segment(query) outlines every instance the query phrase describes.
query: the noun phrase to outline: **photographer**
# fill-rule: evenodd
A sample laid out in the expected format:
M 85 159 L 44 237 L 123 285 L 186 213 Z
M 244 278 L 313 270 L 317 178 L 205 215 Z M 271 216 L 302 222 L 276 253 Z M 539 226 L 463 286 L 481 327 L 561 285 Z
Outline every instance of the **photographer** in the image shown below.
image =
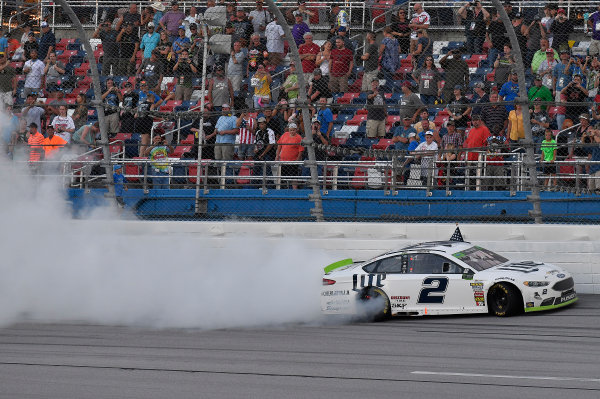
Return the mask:
M 65 74 L 65 67 L 62 62 L 58 61 L 55 51 L 50 53 L 46 61 L 46 64 L 43 73 L 46 77 L 45 81 L 46 87 L 46 91 L 49 93 L 53 93 L 48 97 L 54 97 L 54 93 L 58 90 L 60 84 L 59 80 L 60 76 Z
M 187 49 L 183 49 L 173 69 L 173 71 L 178 79 L 175 92 L 175 101 L 189 101 L 191 97 L 193 90 L 192 80 L 193 76 L 191 75 L 199 73 L 197 68 L 189 57 L 189 53 Z
M 102 44 L 103 54 L 102 68 L 101 75 L 109 75 L 111 72 L 116 73 L 118 68 L 119 50 L 119 45 L 117 42 L 118 31 L 112 29 L 110 22 L 105 21 L 100 24 L 92 36 L 94 38 L 100 38 Z
M 120 121 L 119 117 L 119 113 L 117 110 L 119 103 L 123 101 L 123 96 L 120 90 L 114 85 L 114 81 L 111 77 L 106 80 L 106 90 L 102 96 L 102 101 L 106 104 L 115 108 L 111 109 L 105 109 L 105 120 L 107 121 L 107 125 L 109 134 L 115 134 L 119 132 L 119 125 Z
M 557 16 L 550 28 L 550 31 L 553 35 L 552 47 L 558 51 L 569 49 L 569 34 L 573 33 L 574 29 L 573 24 L 567 17 L 564 9 L 560 8 L 557 12 Z
M 573 122 L 577 120 L 579 115 L 584 113 L 588 114 L 588 106 L 580 104 L 587 101 L 588 97 L 588 90 L 582 86 L 582 76 L 577 74 L 573 76 L 573 80 L 566 85 L 561 91 L 561 94 L 566 96 L 566 100 L 567 104 L 566 109 L 565 119 L 569 119 Z M 579 105 L 569 105 L 569 103 L 579 103 Z
M 445 70 L 445 84 L 442 93 L 443 101 L 447 103 L 449 101 L 453 98 L 453 91 L 456 86 L 469 87 L 469 68 L 467 63 L 461 58 L 461 49 L 454 49 L 440 59 L 440 66 Z
M 135 73 L 136 61 L 136 55 L 140 45 L 140 40 L 136 31 L 134 31 L 132 23 L 124 22 L 124 28 L 119 33 L 116 38 L 116 40 L 119 44 L 120 48 L 120 54 L 118 74 L 131 76 Z
M 482 53 L 483 43 L 485 41 L 486 31 L 486 23 L 489 19 L 490 15 L 483 7 L 480 0 L 468 2 L 459 9 L 457 14 L 462 18 L 462 23 L 465 27 L 466 45 L 468 52 L 474 54 L 478 54 Z

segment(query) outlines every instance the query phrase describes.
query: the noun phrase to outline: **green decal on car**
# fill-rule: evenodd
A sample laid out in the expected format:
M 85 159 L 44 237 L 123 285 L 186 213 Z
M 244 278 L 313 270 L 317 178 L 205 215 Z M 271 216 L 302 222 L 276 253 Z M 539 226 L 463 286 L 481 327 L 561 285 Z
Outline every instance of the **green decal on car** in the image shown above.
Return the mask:
M 333 263 L 329 265 L 324 268 L 324 272 L 327 273 L 339 268 L 353 263 L 353 260 L 350 258 L 342 260 Z
M 576 297 L 570 300 L 556 305 L 552 305 L 533 307 L 527 307 L 523 310 L 526 312 L 544 311 L 547 310 L 554 309 L 566 306 L 572 304 L 578 300 L 578 298 Z

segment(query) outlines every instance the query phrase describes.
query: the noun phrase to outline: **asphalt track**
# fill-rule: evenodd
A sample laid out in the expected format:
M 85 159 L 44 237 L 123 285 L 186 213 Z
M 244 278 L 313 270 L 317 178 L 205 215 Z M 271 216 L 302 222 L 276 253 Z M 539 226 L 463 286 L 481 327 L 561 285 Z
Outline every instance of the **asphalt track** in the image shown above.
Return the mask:
M 71 324 L 21 324 L 0 330 L 0 398 L 346 398 L 600 398 L 600 295 L 583 295 L 576 306 L 552 312 L 501 319 L 489 316 L 405 318 L 374 324 L 361 323 L 313 325 L 286 325 L 258 329 L 198 330 L 152 330 L 123 327 Z

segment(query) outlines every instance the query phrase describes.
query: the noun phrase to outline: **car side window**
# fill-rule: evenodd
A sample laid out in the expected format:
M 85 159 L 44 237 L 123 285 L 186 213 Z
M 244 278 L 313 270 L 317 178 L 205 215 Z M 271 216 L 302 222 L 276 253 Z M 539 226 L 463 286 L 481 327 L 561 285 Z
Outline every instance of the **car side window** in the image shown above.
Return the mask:
M 407 272 L 409 274 L 462 274 L 464 269 L 460 266 L 446 258 L 436 254 L 428 253 L 416 253 L 408 255 Z
M 397 256 L 392 256 L 375 261 L 364 266 L 363 270 L 368 273 L 402 273 L 402 255 L 395 255 Z

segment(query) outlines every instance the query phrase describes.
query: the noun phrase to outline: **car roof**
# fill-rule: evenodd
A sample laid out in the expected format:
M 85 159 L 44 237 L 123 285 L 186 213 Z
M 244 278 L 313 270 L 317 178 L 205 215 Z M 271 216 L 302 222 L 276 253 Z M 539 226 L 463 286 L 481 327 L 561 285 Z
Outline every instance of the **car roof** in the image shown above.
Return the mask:
M 452 253 L 471 247 L 473 245 L 469 242 L 457 241 L 429 241 L 411 245 L 398 249 L 389 252 L 387 253 L 404 252 L 411 251 L 411 252 L 423 250 L 434 250 L 443 252 Z

